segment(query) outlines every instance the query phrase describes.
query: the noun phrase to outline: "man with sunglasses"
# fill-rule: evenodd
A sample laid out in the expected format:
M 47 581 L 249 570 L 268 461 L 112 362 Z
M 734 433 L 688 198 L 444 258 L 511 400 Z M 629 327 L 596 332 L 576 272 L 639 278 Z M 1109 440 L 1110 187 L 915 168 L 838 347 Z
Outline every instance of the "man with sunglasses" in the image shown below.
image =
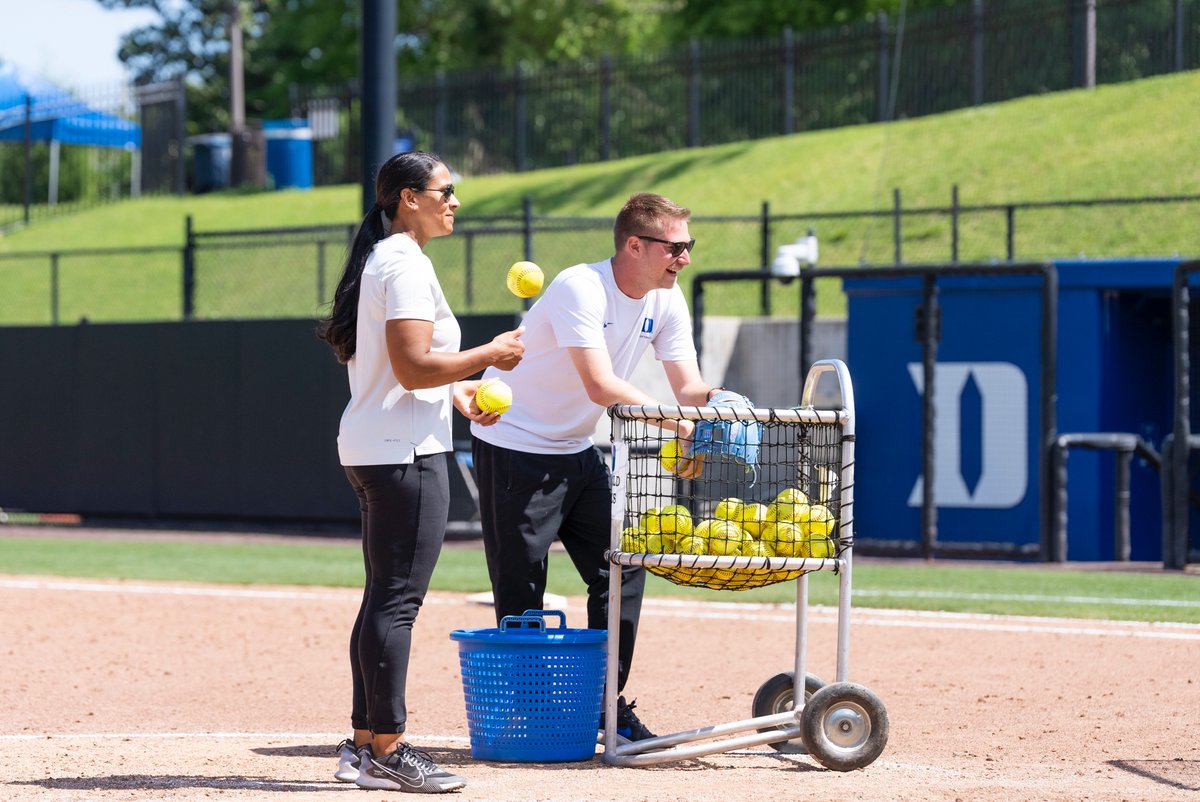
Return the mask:
M 588 628 L 607 629 L 608 568 L 604 553 L 609 546 L 611 481 L 606 462 L 592 441 L 598 422 L 611 404 L 661 404 L 627 381 L 649 346 L 664 369 L 678 405 L 704 406 L 715 390 L 702 380 L 692 337 L 692 321 L 677 275 L 690 264 L 695 241 L 688 231 L 689 210 L 659 195 L 641 192 L 628 199 L 614 223 L 615 254 L 610 259 L 563 269 L 524 317 L 524 361 L 502 377 L 513 388 L 514 406 L 492 427 L 472 425 L 474 465 L 477 473 L 483 535 L 497 618 L 543 608 L 548 553 L 555 539 L 561 541 L 588 589 Z M 642 567 L 625 567 L 622 584 L 618 692 L 624 688 L 630 669 L 645 579 Z M 633 741 L 653 737 L 621 695 L 618 704 L 618 734 Z M 688 479 L 698 474 L 701 463 L 684 458 L 676 472 Z M 695 425 L 688 421 L 669 422 L 686 444 Z

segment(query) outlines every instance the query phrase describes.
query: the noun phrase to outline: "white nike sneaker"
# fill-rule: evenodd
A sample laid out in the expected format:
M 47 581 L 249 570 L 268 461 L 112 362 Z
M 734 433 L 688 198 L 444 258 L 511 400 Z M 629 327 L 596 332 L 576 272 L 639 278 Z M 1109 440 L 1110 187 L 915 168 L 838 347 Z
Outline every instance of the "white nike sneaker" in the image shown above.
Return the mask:
M 436 765 L 428 754 L 412 748 L 405 742 L 401 742 L 395 752 L 380 758 L 373 757 L 368 754 L 363 755 L 356 783 L 361 788 L 380 790 L 390 790 L 414 793 L 442 793 L 454 791 L 465 787 L 466 781 L 463 777 L 447 772 Z

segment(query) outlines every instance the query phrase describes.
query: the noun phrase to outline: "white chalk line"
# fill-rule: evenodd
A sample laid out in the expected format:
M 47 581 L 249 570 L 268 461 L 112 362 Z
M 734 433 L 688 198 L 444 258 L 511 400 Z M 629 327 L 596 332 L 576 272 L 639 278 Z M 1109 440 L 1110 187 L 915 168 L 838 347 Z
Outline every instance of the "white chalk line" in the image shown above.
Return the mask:
M 71 740 L 151 740 L 174 739 L 244 739 L 267 740 L 312 741 L 333 745 L 346 737 L 346 733 L 322 732 L 115 732 L 95 732 L 91 733 L 48 733 L 0 735 L 0 741 Z M 469 744 L 467 736 L 455 736 L 423 735 L 414 739 L 414 743 L 429 742 L 460 744 Z
M 1026 634 L 1037 633 L 1097 637 L 1132 637 L 1191 641 L 1200 640 L 1200 626 L 1173 622 L 1154 623 L 1096 620 L 1083 624 L 1077 619 L 1060 619 L 935 611 L 889 610 L 877 608 L 854 608 L 850 619 L 857 625 L 904 628 L 987 631 Z M 298 601 L 347 601 L 360 599 L 362 592 L 338 589 L 306 590 L 236 588 L 212 586 L 154 585 L 43 579 L 0 579 L 0 589 L 139 594 Z M 644 601 L 643 613 L 651 616 L 716 620 L 793 621 L 795 605 L 721 602 L 651 598 Z M 810 606 L 809 622 L 826 623 L 836 621 L 836 607 Z M 433 594 L 426 599 L 427 604 L 460 604 L 460 599 Z M 987 594 L 976 594 L 980 598 L 987 598 Z
M 1075 604 L 1200 608 L 1200 600 L 1145 599 L 1074 596 L 1058 596 L 1031 594 L 993 594 L 938 591 L 882 590 L 860 589 L 852 591 L 853 596 L 933 599 L 951 600 L 1041 602 Z

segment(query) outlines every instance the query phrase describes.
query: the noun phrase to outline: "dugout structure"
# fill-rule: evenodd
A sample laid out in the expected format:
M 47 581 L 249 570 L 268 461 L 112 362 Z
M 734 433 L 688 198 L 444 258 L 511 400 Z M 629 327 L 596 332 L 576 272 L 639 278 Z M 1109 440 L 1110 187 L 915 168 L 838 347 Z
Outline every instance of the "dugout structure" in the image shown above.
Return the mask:
M 613 434 L 613 489 L 609 562 L 614 566 L 638 566 L 678 584 L 734 591 L 786 581 L 796 581 L 796 646 L 793 670 L 767 679 L 756 695 L 751 717 L 632 742 L 617 735 L 617 663 L 622 571 L 610 571 L 608 658 L 605 701 L 604 761 L 618 766 L 644 766 L 767 744 L 781 751 L 804 749 L 822 766 L 841 771 L 867 766 L 882 753 L 889 731 L 887 711 L 874 692 L 849 680 L 849 635 L 853 538 L 855 428 L 853 391 L 847 367 L 837 359 L 815 363 L 806 378 L 800 407 L 763 409 L 737 403 L 718 405 L 717 396 L 706 407 L 617 405 L 610 408 Z M 808 573 L 824 569 L 839 574 L 836 681 L 828 684 L 806 672 Z M 690 453 L 704 461 L 702 472 L 681 483 L 672 420 L 696 423 Z M 835 407 L 817 410 L 812 404 L 821 382 L 836 383 Z

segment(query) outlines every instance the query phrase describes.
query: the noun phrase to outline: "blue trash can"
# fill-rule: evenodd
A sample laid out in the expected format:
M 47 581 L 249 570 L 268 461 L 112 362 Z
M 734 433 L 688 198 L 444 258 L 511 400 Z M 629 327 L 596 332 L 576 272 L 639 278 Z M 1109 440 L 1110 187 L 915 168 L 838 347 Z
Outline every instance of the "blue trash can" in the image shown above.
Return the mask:
M 275 189 L 295 188 L 306 189 L 313 187 L 313 132 L 306 119 L 287 119 L 283 120 L 267 120 L 263 122 L 263 132 L 266 143 L 267 159 L 267 172 L 271 176 Z
M 232 139 L 229 133 L 212 133 L 189 137 L 186 142 L 192 147 L 193 157 L 192 190 L 198 194 L 229 187 L 232 152 Z
M 472 754 L 476 759 L 524 762 L 555 762 L 588 760 L 595 754 L 605 679 L 607 630 L 567 629 L 562 611 L 528 610 L 521 616 L 505 616 L 499 628 L 452 631 L 450 637 L 459 642 L 460 662 Z M 559 616 L 559 628 L 546 629 L 545 616 Z

